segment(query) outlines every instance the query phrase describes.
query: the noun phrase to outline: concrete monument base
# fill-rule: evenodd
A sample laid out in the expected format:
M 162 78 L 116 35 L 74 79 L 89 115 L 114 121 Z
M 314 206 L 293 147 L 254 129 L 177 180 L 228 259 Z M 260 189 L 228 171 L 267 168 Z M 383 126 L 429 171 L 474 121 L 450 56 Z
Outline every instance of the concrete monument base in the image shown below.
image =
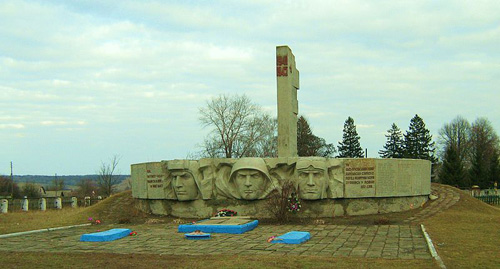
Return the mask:
M 289 186 L 300 200 L 303 208 L 296 216 L 305 218 L 314 217 L 330 217 L 387 213 L 404 211 L 419 207 L 426 202 L 430 193 L 430 181 L 431 165 L 429 161 L 408 159 L 331 159 L 315 157 L 295 157 L 293 158 L 257 158 L 223 159 L 177 160 L 136 164 L 132 165 L 132 193 L 141 210 L 155 214 L 189 218 L 205 218 L 214 216 L 218 210 L 226 208 L 236 211 L 241 215 L 257 218 L 268 218 L 272 216 L 267 206 L 273 193 L 281 193 L 284 186 Z
M 390 213 L 407 211 L 421 207 L 428 199 L 428 195 L 418 195 L 420 196 L 398 197 L 343 199 L 328 199 L 320 200 L 302 201 L 302 209 L 294 215 L 299 218 L 326 218 L 344 216 L 366 215 Z M 159 200 L 137 199 L 137 208 L 141 211 L 157 215 L 170 216 L 184 218 L 208 218 L 212 217 L 220 210 L 226 208 L 237 211 L 239 215 L 244 215 L 253 218 L 270 218 L 272 217 L 266 207 L 267 200 L 249 201 L 239 201 L 232 203 L 220 203 L 220 201 L 211 200 L 203 201 L 193 201 L 188 204 L 184 202 L 169 200 Z

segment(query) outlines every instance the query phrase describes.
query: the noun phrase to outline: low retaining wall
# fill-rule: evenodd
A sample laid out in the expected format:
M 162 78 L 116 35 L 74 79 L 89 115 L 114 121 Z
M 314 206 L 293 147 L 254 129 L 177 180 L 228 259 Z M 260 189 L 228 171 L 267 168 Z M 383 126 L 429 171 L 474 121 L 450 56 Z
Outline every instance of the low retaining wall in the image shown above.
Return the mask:
M 323 218 L 345 216 L 380 214 L 406 211 L 412 209 L 420 207 L 428 200 L 428 195 L 420 195 L 422 196 L 399 197 L 375 198 L 341 199 L 334 199 L 311 201 L 301 201 L 301 210 L 294 215 L 299 218 Z M 256 218 L 268 218 L 272 217 L 266 206 L 267 200 L 249 201 L 239 201 L 235 203 L 221 203 L 217 201 L 209 201 L 197 200 L 188 202 L 184 202 L 165 200 L 137 199 L 136 207 L 141 211 L 157 215 L 161 215 L 188 218 L 206 218 L 213 217 L 219 210 L 227 208 L 238 212 L 238 215 L 249 216 Z
M 60 197 L 34 197 L 30 198 L 21 198 L 11 199 L 13 198 L 5 199 L 0 199 L 0 213 L 4 213 L 20 211 L 29 211 L 38 210 L 43 211 L 49 209 L 53 209 L 72 208 L 88 206 L 95 204 L 102 200 L 102 199 L 86 197 L 87 198 L 68 197 L 64 198 Z M 55 202 L 60 198 L 59 202 Z

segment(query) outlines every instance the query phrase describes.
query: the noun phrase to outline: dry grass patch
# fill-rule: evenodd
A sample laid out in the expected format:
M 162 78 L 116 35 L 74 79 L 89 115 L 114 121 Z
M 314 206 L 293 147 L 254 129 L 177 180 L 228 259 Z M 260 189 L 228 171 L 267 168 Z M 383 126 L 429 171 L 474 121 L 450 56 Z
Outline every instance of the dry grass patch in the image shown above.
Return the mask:
M 370 268 L 403 268 L 407 269 L 418 268 L 439 268 L 430 260 L 399 260 L 356 258 L 335 258 L 300 256 L 267 256 L 255 255 L 251 256 L 233 255 L 206 255 L 194 256 L 172 255 L 126 254 L 96 253 L 62 253 L 0 252 L 0 263 L 11 268 L 47 268 L 51 267 L 74 268 L 185 268 L 290 268 L 338 268 L 347 269 Z
M 500 249 L 499 245 L 500 233 L 500 209 L 486 204 L 461 191 L 461 196 L 460 201 L 449 209 L 430 218 L 424 222 L 427 231 L 431 237 L 436 248 L 439 254 L 448 268 L 500 268 Z
M 45 211 L 33 210 L 26 212 L 14 212 L 0 215 L 0 234 L 17 232 L 41 229 L 87 223 L 89 222 L 87 218 L 100 219 L 103 223 L 141 223 L 145 221 L 146 214 L 140 212 L 134 208 L 134 201 L 129 190 L 112 196 L 90 207 L 73 209 L 71 208 L 64 208 L 60 210 L 53 209 Z
M 0 215 L 0 234 L 10 233 L 33 230 L 62 226 L 86 223 L 86 219 L 81 217 L 82 209 L 64 209 L 60 210 L 48 210 L 44 212 L 41 211 L 16 212 Z

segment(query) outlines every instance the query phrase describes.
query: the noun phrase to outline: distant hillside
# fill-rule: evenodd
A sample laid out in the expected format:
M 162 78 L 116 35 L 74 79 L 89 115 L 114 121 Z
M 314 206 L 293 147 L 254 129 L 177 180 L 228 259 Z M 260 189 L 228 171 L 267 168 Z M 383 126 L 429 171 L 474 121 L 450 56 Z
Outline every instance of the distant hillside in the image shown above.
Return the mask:
M 14 181 L 18 183 L 35 183 L 44 186 L 51 186 L 56 176 L 33 175 L 18 175 L 20 176 L 14 175 Z M 76 186 L 81 180 L 86 179 L 90 179 L 97 182 L 98 175 L 77 175 L 59 176 L 58 174 L 57 179 L 63 179 L 66 186 Z M 119 179 L 118 185 L 119 184 L 126 179 L 130 177 L 130 175 L 116 175 Z

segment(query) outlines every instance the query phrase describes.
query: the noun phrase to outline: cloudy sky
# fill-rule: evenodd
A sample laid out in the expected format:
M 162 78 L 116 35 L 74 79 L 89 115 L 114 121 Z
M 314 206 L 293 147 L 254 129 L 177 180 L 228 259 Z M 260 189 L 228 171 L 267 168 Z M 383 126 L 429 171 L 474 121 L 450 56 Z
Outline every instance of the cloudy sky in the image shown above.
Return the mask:
M 0 174 L 10 174 L 10 161 L 14 162 L 14 173 L 54 175 L 93 174 L 114 155 L 121 156 L 119 171 L 124 174 L 131 172 L 129 164 L 183 158 L 197 150 L 208 130 L 200 127 L 198 110 L 211 98 L 221 94 L 245 94 L 271 114 L 276 116 L 275 46 L 290 45 L 300 71 L 299 112 L 309 120 L 315 134 L 335 144 L 341 139 L 344 120 L 349 116 L 354 118 L 363 148 L 367 148 L 369 157 L 375 157 L 385 142 L 384 135 L 394 121 L 405 132 L 413 115 L 420 114 L 436 139 L 440 127 L 460 114 L 471 121 L 486 116 L 498 132 L 500 128 L 500 1 L 281 1 L 0 1 Z

